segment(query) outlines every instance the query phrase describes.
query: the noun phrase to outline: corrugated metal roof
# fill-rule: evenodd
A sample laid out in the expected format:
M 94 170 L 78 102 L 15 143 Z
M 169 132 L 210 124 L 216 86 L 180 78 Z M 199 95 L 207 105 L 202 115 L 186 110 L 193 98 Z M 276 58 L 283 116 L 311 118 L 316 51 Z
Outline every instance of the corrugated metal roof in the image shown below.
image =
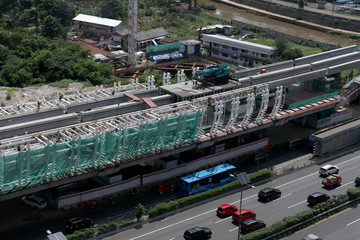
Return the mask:
M 137 41 L 139 42 L 143 41 L 160 37 L 169 35 L 169 34 L 163 27 L 159 27 L 159 28 L 152 29 L 147 31 L 138 32 L 137 35 Z
M 96 24 L 107 26 L 114 27 L 118 26 L 123 21 L 113 19 L 103 18 L 95 16 L 83 14 L 80 14 L 73 18 L 74 21 L 79 21 Z
M 203 41 L 213 41 L 211 42 L 217 41 L 217 43 L 224 44 L 226 41 L 229 46 L 237 47 L 235 46 L 246 46 L 249 48 L 253 48 L 259 51 L 259 52 L 264 51 L 268 52 L 269 51 L 274 51 L 277 49 L 272 47 L 255 43 L 235 39 L 223 36 L 217 35 L 207 34 L 203 34 Z

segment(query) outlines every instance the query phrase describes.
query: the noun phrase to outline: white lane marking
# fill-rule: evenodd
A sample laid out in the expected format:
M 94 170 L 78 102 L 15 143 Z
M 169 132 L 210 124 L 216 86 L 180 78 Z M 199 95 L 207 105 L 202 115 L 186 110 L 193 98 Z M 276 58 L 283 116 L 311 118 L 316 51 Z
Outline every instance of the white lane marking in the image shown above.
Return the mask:
M 297 181 L 307 178 L 313 175 L 319 174 L 320 173 L 316 172 L 305 176 L 289 182 L 278 186 L 275 188 L 280 188 L 290 184 Z M 355 157 L 335 165 L 340 166 L 338 165 L 342 165 L 357 159 L 360 158 L 360 156 L 356 156 L 358 157 Z
M 302 201 L 293 205 L 292 205 L 287 208 L 291 208 L 306 202 L 308 200 L 303 200 L 305 201 Z
M 134 238 L 128 240 L 134 240 L 151 234 L 165 229 L 179 224 L 195 218 L 209 213 L 217 210 L 215 208 L 214 210 L 210 210 L 201 214 L 191 217 L 170 225 L 166 226 L 150 232 L 146 233 Z M 292 181 L 281 185 L 276 188 L 279 188 L 288 185 L 292 183 L 303 179 L 313 175 L 318 174 L 318 172 L 314 172 L 316 173 L 313 173 L 298 179 Z M 360 156 L 350 159 L 345 161 L 341 163 L 337 164 L 337 166 L 341 165 L 354 160 L 360 157 Z M 289 208 L 300 204 L 304 202 L 306 202 L 306 200 L 304 200 L 304 201 L 288 207 Z M 255 196 L 257 196 L 258 195 L 254 195 L 244 199 L 242 200 L 246 200 Z M 240 201 L 236 201 L 236 202 L 230 204 L 234 204 Z
M 222 222 L 226 220 L 231 220 L 232 218 L 233 217 L 228 217 L 226 218 L 225 218 L 215 222 L 215 224 Z
M 292 195 L 294 193 L 289 193 L 291 194 L 288 194 L 277 199 L 273 200 L 273 202 L 277 201 Z
M 337 189 L 339 189 L 353 183 L 353 181 L 350 182 L 345 184 L 340 185 L 342 186 L 337 187 Z
M 247 200 L 256 196 L 259 196 L 256 194 L 251 196 L 250 196 L 246 198 L 243 198 L 243 202 L 245 200 Z M 233 205 L 240 202 L 240 200 L 238 200 L 229 204 Z
M 298 181 L 309 177 L 316 174 L 318 174 L 320 173 L 316 172 L 305 176 L 289 182 L 278 186 L 275 188 L 280 188 L 293 183 Z
M 166 221 L 168 219 L 166 218 L 165 218 L 160 221 Z
M 168 239 L 170 240 L 174 240 L 176 238 L 170 238 L 172 239 Z
M 343 165 L 344 164 L 352 161 L 355 160 L 360 157 L 360 156 L 356 156 L 358 157 L 355 157 L 340 163 L 338 164 L 334 164 L 338 166 L 340 165 Z
M 130 239 L 128 240 L 133 240 L 138 239 L 140 238 L 151 234 L 168 228 L 182 223 L 190 220 L 201 216 L 209 213 L 212 212 L 216 211 L 216 209 L 212 210 L 210 210 L 208 211 L 194 216 L 180 221 L 169 225 L 152 231 L 141 235 Z
M 237 228 L 231 229 L 228 231 L 231 232 L 237 230 L 238 230 L 238 226 Z
M 348 226 L 358 221 L 360 221 L 360 218 L 356 220 L 347 224 L 346 226 Z

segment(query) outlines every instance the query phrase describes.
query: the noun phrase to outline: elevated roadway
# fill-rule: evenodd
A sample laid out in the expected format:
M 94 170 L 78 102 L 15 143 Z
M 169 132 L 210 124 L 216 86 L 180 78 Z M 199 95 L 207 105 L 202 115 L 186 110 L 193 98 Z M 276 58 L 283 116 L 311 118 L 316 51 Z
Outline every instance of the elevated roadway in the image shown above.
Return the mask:
M 0 193 L 8 193 L 7 197 L 0 197 L 0 199 L 7 199 L 25 192 L 31 192 L 30 185 L 34 191 L 61 185 L 65 181 L 58 178 L 57 174 L 63 171 L 67 174 L 66 182 L 76 181 L 88 177 L 93 177 L 106 169 L 106 173 L 110 174 L 119 170 L 117 166 L 121 163 L 125 167 L 168 156 L 192 149 L 212 146 L 217 142 L 232 138 L 261 129 L 284 124 L 290 120 L 298 118 L 337 106 L 342 100 L 338 97 L 332 97 L 289 110 L 282 110 L 286 98 L 285 93 L 279 86 L 285 86 L 294 83 L 311 81 L 316 78 L 325 78 L 331 74 L 349 69 L 360 67 L 360 54 L 356 50 L 356 45 L 331 51 L 280 63 L 266 66 L 268 73 L 257 75 L 252 69 L 234 74 L 239 77 L 251 73 L 255 75 L 238 79 L 240 84 L 249 85 L 246 87 L 233 89 L 227 92 L 219 93 L 209 91 L 208 96 L 194 97 L 191 102 L 179 102 L 168 105 L 162 105 L 173 101 L 174 96 L 168 95 L 149 97 L 153 102 L 160 107 L 143 110 L 145 103 L 141 102 L 124 103 L 125 97 L 109 97 L 112 93 L 105 94 L 109 99 L 98 101 L 68 104 L 66 109 L 70 109 L 70 113 L 34 121 L 0 127 L 1 144 L 0 159 L 9 159 L 5 167 L 0 169 L 3 173 L 12 172 L 20 172 L 22 180 L 6 183 L 11 179 L 0 179 L 0 185 L 7 188 Z M 52 177 L 44 182 L 40 181 L 34 186 L 28 173 L 33 173 L 30 154 L 34 153 L 26 150 L 36 150 L 42 158 L 49 167 L 36 170 L 42 173 L 35 176 Z M 49 160 L 43 159 L 50 156 L 49 152 L 54 151 L 59 154 L 66 149 L 67 154 L 61 161 L 65 160 L 66 164 L 57 163 L 56 159 Z M 263 102 L 256 119 L 253 115 L 255 95 L 261 95 Z M 112 151 L 108 148 L 109 144 L 104 140 L 109 134 L 113 134 L 118 150 Z M 246 109 L 245 113 L 247 120 L 238 116 L 240 106 Z M 232 113 L 230 118 L 223 119 L 225 108 Z M 267 113 L 268 104 L 263 104 L 267 99 L 271 102 L 272 111 Z M 269 98 L 268 91 L 276 87 L 278 91 Z M 104 153 L 98 154 L 99 150 L 108 152 L 110 158 L 104 160 L 101 156 L 108 156 Z M 13 159 L 22 163 L 27 159 L 28 163 L 15 165 L 11 163 Z M 156 90 L 142 92 L 146 95 L 157 94 Z M 242 105 L 234 103 L 229 103 L 237 98 L 241 99 Z M 56 144 L 67 147 L 63 150 L 57 149 Z M 171 145 L 164 145 L 164 139 L 175 139 L 166 143 Z M 81 151 L 82 141 L 88 150 Z M 71 98 L 59 98 L 60 102 L 67 101 Z M 54 164 L 60 164 L 59 169 L 49 166 Z M 176 119 L 177 125 L 172 122 L 171 118 Z M 96 170 L 88 166 L 97 166 Z M 85 144 L 87 139 L 93 139 Z M 104 105 L 114 103 L 108 107 Z M 129 154 L 128 148 L 132 148 Z M 16 193 L 19 188 L 23 189 Z

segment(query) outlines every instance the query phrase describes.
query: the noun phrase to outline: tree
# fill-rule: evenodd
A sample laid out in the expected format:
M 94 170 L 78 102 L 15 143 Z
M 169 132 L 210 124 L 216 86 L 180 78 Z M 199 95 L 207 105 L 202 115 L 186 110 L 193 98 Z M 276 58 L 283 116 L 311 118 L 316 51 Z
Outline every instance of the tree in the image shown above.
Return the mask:
M 277 54 L 278 56 L 282 56 L 284 51 L 288 48 L 288 44 L 285 38 L 281 37 L 279 38 L 277 38 L 274 43 L 277 50 Z
M 5 45 L 0 44 L 0 67 L 4 64 L 8 57 L 9 51 L 8 47 L 4 46 Z
M 13 30 L 18 27 L 19 21 L 19 17 L 16 11 L 14 10 L 12 10 L 7 13 L 3 13 L 1 19 L 0 18 L 1 24 L 5 29 L 9 30 Z
M 145 213 L 145 209 L 144 206 L 139 203 L 136 207 L 135 210 L 135 215 L 137 219 L 138 222 Z
M 304 9 L 304 0 L 299 0 L 299 6 L 298 4 L 299 9 Z
M 188 9 L 191 9 L 192 7 L 192 0 L 188 0 L 188 5 L 189 3 Z
M 42 34 L 44 37 L 51 38 L 59 37 L 60 36 L 62 31 L 61 26 L 59 19 L 50 15 L 45 17 L 42 23 Z
M 46 17 L 50 15 L 58 19 L 59 19 L 60 23 L 62 26 L 66 26 L 70 24 L 73 17 L 74 17 L 75 13 L 74 9 L 73 8 L 69 3 L 69 1 L 61 0 L 36 0 L 38 1 L 34 1 L 34 5 L 38 10 L 39 13 L 40 11 L 40 18 L 44 21 Z

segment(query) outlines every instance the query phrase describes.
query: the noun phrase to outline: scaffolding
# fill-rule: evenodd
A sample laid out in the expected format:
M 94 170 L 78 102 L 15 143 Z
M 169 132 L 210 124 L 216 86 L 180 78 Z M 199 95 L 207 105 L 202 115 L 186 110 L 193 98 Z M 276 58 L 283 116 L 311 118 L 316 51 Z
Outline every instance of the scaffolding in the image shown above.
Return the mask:
M 40 184 L 43 180 L 54 178 L 68 174 L 76 174 L 85 170 L 95 169 L 108 164 L 119 164 L 138 157 L 173 146 L 197 140 L 200 126 L 201 110 L 187 102 L 183 102 L 175 105 L 169 105 L 148 110 L 135 112 L 86 124 L 81 124 L 68 128 L 50 131 L 38 135 L 17 137 L 1 143 L 0 158 L 0 194 L 4 194 Z

